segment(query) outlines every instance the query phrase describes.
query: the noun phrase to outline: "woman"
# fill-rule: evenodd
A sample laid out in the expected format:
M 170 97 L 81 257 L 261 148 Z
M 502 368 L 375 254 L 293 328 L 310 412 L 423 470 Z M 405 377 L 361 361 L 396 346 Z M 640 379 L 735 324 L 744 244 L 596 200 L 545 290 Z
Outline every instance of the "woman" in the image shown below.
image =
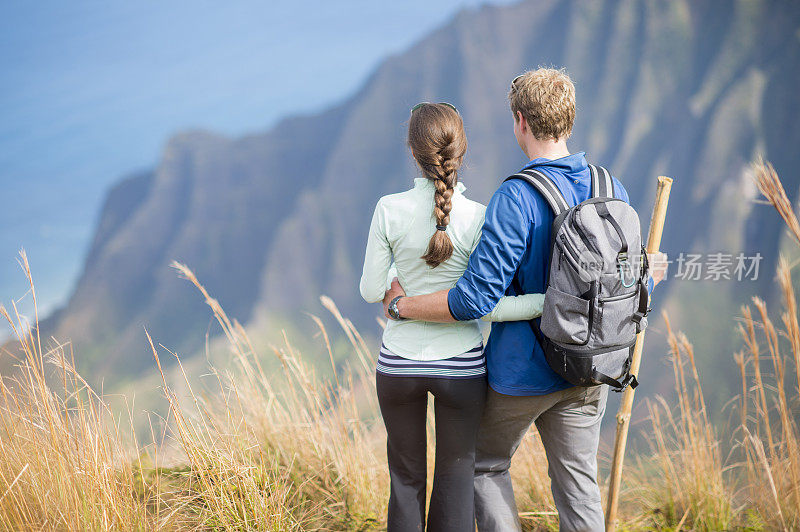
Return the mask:
M 486 370 L 481 333 L 477 322 L 433 323 L 408 320 L 390 320 L 385 329 L 376 372 L 377 395 L 386 428 L 391 490 L 388 512 L 388 531 L 425 530 L 426 462 L 426 413 L 428 392 L 435 396 L 436 453 L 434 478 L 427 523 L 427 531 L 474 531 L 473 502 L 473 481 L 475 438 L 486 395 Z M 461 118 L 454 106 L 446 103 L 422 103 L 412 108 L 408 131 L 408 145 L 422 173 L 412 190 L 380 198 L 372 218 L 360 286 L 361 296 L 368 302 L 382 301 L 393 258 L 397 276 L 408 295 L 429 293 L 452 287 L 465 271 L 470 254 L 479 241 L 486 207 L 465 197 L 457 172 L 468 146 Z M 540 316 L 543 294 L 504 297 L 484 321 L 503 321 L 529 319 Z

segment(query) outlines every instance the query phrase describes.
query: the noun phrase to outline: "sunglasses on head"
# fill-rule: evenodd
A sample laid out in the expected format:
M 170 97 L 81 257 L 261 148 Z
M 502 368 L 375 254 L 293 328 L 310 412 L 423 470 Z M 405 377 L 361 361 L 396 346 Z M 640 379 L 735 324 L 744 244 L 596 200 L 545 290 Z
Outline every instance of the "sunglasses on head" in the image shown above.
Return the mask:
M 422 102 L 417 104 L 411 108 L 411 114 L 422 106 L 430 104 L 432 102 Z M 459 111 L 458 110 L 455 106 L 450 103 L 446 102 L 438 102 L 439 104 L 444 105 L 452 109 L 458 114 L 460 115 Z
M 524 73 L 519 75 L 513 79 L 510 85 L 510 90 L 514 90 L 516 88 L 515 85 L 518 80 L 525 76 L 525 74 Z

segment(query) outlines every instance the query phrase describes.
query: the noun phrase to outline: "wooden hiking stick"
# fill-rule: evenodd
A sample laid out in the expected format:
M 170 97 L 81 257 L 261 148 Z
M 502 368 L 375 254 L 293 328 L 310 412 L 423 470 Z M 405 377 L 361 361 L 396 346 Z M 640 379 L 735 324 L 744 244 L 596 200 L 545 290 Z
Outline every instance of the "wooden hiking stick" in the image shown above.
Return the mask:
M 629 386 L 624 390 L 621 405 L 616 416 L 617 426 L 605 520 L 607 532 L 614 532 L 616 525 L 618 498 L 622 475 L 622 469 L 630 418 L 635 390 Z M 672 181 L 669 177 L 659 176 L 654 207 L 651 218 L 646 249 L 647 253 L 657 253 L 659 250 Z M 637 334 L 631 365 L 630 374 L 638 375 L 643 346 L 645 330 Z

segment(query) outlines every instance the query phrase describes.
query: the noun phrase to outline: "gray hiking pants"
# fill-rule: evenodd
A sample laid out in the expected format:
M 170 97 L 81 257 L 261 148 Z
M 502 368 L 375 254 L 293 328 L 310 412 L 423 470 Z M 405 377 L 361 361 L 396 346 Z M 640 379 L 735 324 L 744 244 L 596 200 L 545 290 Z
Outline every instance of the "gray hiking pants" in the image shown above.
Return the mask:
M 477 526 L 480 532 L 501 532 L 520 531 L 520 526 L 509 469 L 513 455 L 531 424 L 535 422 L 546 452 L 551 488 L 560 519 L 559 531 L 603 532 L 604 521 L 599 487 L 597 483 L 597 454 L 600 426 L 607 402 L 609 385 L 584 387 L 573 387 L 539 396 L 513 396 L 501 394 L 489 388 L 478 434 L 474 483 Z

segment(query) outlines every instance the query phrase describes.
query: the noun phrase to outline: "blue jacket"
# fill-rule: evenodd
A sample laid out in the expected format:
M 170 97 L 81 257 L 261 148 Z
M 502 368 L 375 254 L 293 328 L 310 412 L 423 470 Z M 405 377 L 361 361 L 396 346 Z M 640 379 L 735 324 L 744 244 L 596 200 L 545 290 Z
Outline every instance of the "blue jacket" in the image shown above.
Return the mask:
M 513 179 L 503 183 L 494 194 L 487 207 L 480 241 L 470 257 L 466 271 L 449 293 L 448 300 L 451 313 L 456 320 L 477 319 L 491 311 L 503 295 L 516 295 L 511 285 L 516 275 L 523 293 L 541 293 L 545 291 L 552 223 L 554 215 L 547 202 L 531 184 L 519 179 Z M 542 395 L 572 386 L 550 368 L 528 322 L 493 322 L 486 350 L 489 385 L 499 393 L 510 395 Z M 552 178 L 568 202 L 574 205 L 590 197 L 591 179 L 584 151 L 554 160 L 538 158 L 531 161 L 524 168 L 535 167 Z M 628 194 L 617 178 L 613 178 L 615 197 L 629 202 Z

